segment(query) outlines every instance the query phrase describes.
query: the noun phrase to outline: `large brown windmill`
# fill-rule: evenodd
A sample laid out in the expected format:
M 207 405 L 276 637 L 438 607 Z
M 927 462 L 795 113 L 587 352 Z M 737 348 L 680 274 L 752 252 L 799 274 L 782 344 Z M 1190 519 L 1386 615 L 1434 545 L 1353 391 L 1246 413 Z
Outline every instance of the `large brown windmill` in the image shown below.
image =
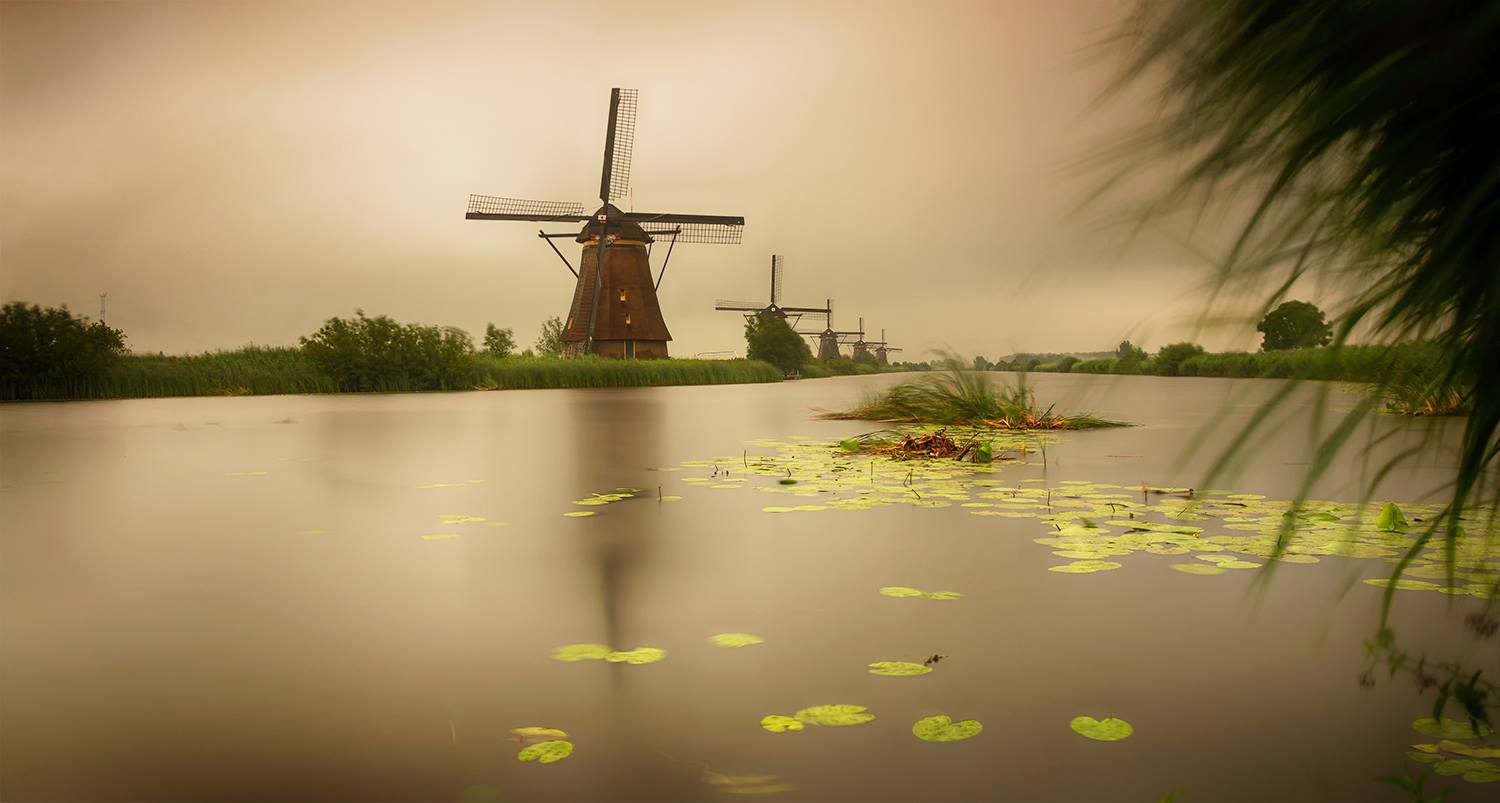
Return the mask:
M 578 233 L 538 233 L 578 279 L 562 336 L 565 356 L 594 355 L 619 358 L 668 357 L 667 342 L 672 339 L 663 318 L 656 293 L 676 242 L 734 244 L 740 243 L 744 217 L 622 211 L 612 203 L 627 196 L 637 108 L 637 90 L 614 88 L 611 95 L 600 189 L 601 207 L 591 215 L 585 215 L 582 203 L 537 201 L 477 195 L 470 195 L 466 218 L 476 220 L 510 220 L 585 224 Z M 583 246 L 579 269 L 575 270 L 551 239 L 572 237 Z M 649 262 L 651 245 L 662 236 L 668 239 L 668 252 L 654 281 Z

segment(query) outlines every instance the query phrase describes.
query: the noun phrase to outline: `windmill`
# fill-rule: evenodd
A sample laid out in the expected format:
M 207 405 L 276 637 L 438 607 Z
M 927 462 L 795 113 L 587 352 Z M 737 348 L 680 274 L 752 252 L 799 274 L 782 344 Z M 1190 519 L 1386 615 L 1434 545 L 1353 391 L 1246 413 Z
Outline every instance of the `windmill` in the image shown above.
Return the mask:
M 676 242 L 738 244 L 743 233 L 744 217 L 623 211 L 613 204 L 628 194 L 638 98 L 637 90 L 614 88 L 611 92 L 599 196 L 603 205 L 592 214 L 585 214 L 583 204 L 470 195 L 465 219 L 586 224 L 575 234 L 538 232 L 577 280 L 562 336 L 565 356 L 595 355 L 617 358 L 665 358 L 670 337 L 656 295 Z M 583 247 L 577 271 L 551 240 L 571 237 Z M 668 238 L 668 249 L 659 272 L 653 281 L 649 259 L 651 245 L 660 237 Z
M 825 303 L 825 309 L 817 311 L 824 316 L 825 324 L 824 328 L 820 331 L 798 330 L 797 333 L 818 338 L 817 357 L 820 360 L 838 359 L 841 355 L 839 346 L 849 343 L 846 338 L 857 335 L 862 339 L 863 334 L 861 321 L 861 331 L 837 331 L 832 328 L 832 317 L 833 307 L 832 300 L 828 299 Z
M 747 321 L 763 313 L 771 314 L 783 320 L 791 319 L 789 325 L 795 328 L 803 314 L 827 314 L 830 309 L 822 308 L 786 306 L 781 305 L 781 297 L 784 286 L 784 258 L 780 255 L 773 255 L 770 272 L 770 291 L 768 303 L 764 304 L 757 302 L 718 300 L 715 306 L 715 310 L 743 312 Z
M 864 359 L 872 359 L 869 349 L 870 344 L 864 338 L 865 333 L 863 319 L 861 316 L 859 319 L 859 327 L 857 332 L 853 332 L 843 333 L 847 337 L 857 335 L 857 339 L 841 341 L 852 345 L 852 358 L 857 361 Z
M 883 367 L 889 365 L 888 355 L 892 352 L 899 352 L 903 350 L 901 348 L 890 346 L 887 340 L 885 330 L 881 328 L 881 337 L 880 341 L 869 344 L 874 346 L 874 352 L 877 365 Z

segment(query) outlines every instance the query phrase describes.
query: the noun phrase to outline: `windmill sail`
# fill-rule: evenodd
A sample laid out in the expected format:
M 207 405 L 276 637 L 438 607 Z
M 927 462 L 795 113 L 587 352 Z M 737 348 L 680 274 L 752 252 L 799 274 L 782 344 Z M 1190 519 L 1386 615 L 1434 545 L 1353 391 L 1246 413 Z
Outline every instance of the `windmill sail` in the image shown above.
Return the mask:
M 469 198 L 466 219 L 539 221 L 546 222 L 579 222 L 590 219 L 585 215 L 583 204 L 578 203 L 531 200 L 473 194 Z
M 600 199 L 607 203 L 626 197 L 630 191 L 630 175 L 638 102 L 638 91 L 634 89 L 612 89 L 601 181 Z
M 781 255 L 773 255 L 772 260 L 771 283 L 771 301 L 772 305 L 779 306 L 782 298 L 784 275 L 784 257 Z

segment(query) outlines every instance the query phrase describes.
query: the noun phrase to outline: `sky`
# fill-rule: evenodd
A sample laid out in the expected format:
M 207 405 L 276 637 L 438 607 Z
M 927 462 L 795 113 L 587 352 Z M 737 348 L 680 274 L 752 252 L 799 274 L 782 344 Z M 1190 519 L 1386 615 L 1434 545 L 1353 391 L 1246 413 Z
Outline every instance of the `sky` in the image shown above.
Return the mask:
M 1151 117 L 1154 94 L 1145 86 L 1101 102 L 1120 60 L 1102 44 L 1130 7 L 1120 0 L 993 0 L 985 2 L 294 2 L 6 2 L 0 3 L 0 297 L 97 314 L 99 293 L 108 293 L 108 319 L 137 351 L 193 352 L 253 344 L 285 345 L 356 308 L 410 322 L 459 326 L 477 336 L 493 321 L 529 345 L 545 317 L 565 316 L 575 281 L 527 223 L 464 220 L 469 193 L 595 204 L 610 87 L 640 90 L 630 208 L 746 217 L 743 244 L 679 246 L 660 290 L 675 356 L 744 349 L 741 318 L 712 308 L 716 298 L 764 298 L 771 254 L 786 258 L 785 303 L 813 305 L 832 297 L 835 329 L 864 325 L 919 360 L 939 348 L 994 358 L 1017 351 L 1110 351 L 1125 337 L 1151 348 L 1190 337 L 1212 348 L 1254 348 L 1253 325 L 1199 327 L 1211 267 L 1167 220 L 1129 237 L 1123 201 L 1083 202 L 1109 175 L 1089 158 Z

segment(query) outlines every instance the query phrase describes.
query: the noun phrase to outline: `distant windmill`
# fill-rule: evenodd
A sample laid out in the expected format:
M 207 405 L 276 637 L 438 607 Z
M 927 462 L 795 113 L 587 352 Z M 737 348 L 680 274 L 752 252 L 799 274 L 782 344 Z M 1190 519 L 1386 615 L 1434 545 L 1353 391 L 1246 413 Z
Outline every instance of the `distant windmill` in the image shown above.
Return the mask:
M 770 273 L 770 291 L 768 303 L 762 304 L 758 302 L 718 300 L 714 309 L 722 311 L 738 311 L 743 313 L 748 320 L 762 313 L 768 313 L 784 320 L 791 319 L 789 325 L 795 328 L 803 314 L 827 314 L 830 309 L 807 307 L 783 306 L 781 300 L 784 284 L 784 258 L 780 255 L 773 255 Z
M 817 356 L 818 360 L 827 360 L 836 359 L 841 356 L 840 346 L 848 342 L 846 338 L 857 335 L 862 339 L 863 335 L 861 318 L 861 331 L 842 331 L 834 330 L 832 326 L 832 317 L 833 307 L 832 300 L 828 299 L 825 303 L 825 308 L 818 312 L 824 315 L 825 327 L 820 331 L 798 330 L 799 334 L 816 337 L 818 341 Z
M 857 361 L 867 358 L 871 358 L 869 347 L 871 344 L 864 339 L 865 332 L 863 318 L 859 317 L 859 327 L 857 332 L 843 333 L 847 337 L 852 337 L 857 335 L 857 339 L 841 341 L 852 345 L 852 358 Z
M 583 204 L 470 195 L 466 220 L 511 220 L 587 224 L 576 234 L 538 232 L 578 280 L 562 335 L 565 356 L 590 354 L 618 358 L 666 357 L 670 338 L 656 293 L 676 242 L 738 244 L 742 239 L 743 217 L 621 211 L 612 202 L 628 195 L 638 95 L 636 90 L 615 88 L 611 93 L 600 189 L 601 208 L 586 216 Z M 656 235 L 671 238 L 661 271 L 653 282 L 648 248 Z M 583 246 L 579 269 L 575 271 L 551 239 L 572 237 Z
M 874 352 L 877 364 L 882 367 L 889 365 L 888 354 L 892 352 L 899 352 L 904 350 L 901 348 L 890 346 L 887 340 L 885 330 L 881 328 L 881 338 L 879 342 L 871 343 L 874 347 Z

